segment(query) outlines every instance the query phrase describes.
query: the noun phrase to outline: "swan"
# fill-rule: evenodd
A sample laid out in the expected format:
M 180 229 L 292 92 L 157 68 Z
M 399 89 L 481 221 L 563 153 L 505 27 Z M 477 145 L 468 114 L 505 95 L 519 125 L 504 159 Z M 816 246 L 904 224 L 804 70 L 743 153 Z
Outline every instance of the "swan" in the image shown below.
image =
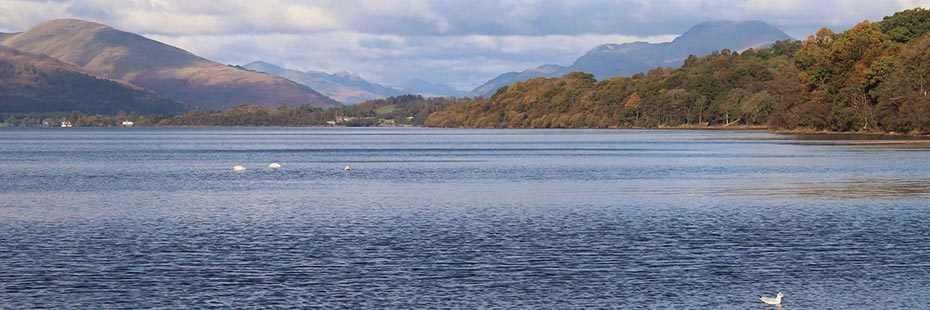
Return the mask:
M 268 168 L 273 169 L 279 169 L 283 166 L 281 164 L 277 163 L 273 163 L 269 164 Z
M 768 297 L 760 295 L 758 297 L 764 304 L 771 305 L 781 305 L 782 299 L 785 296 L 780 292 L 778 292 L 774 298 L 772 297 Z
M 238 172 L 245 171 L 245 167 L 241 165 L 237 165 L 233 167 L 233 170 Z

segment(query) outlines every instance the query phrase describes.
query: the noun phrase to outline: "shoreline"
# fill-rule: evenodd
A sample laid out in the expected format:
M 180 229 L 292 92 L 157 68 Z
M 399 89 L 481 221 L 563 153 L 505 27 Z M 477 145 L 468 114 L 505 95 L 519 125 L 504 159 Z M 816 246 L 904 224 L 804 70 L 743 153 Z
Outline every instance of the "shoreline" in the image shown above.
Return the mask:
M 880 136 L 897 137 L 908 138 L 906 137 L 915 138 L 926 138 L 930 139 L 930 134 L 901 133 L 895 132 L 846 132 L 830 131 L 810 129 L 770 129 L 766 128 L 769 132 L 780 134 L 807 135 L 831 135 L 864 136 Z
M 930 134 L 920 134 L 889 132 L 843 132 L 806 129 L 772 129 L 767 126 L 755 125 L 723 126 L 697 126 L 693 125 L 683 126 L 663 126 L 651 128 L 621 127 L 597 128 L 518 128 L 452 127 L 406 126 L 338 126 L 316 125 L 303 126 L 257 125 L 136 125 L 131 127 L 125 126 L 77 126 L 66 129 L 81 128 L 118 128 L 122 129 L 141 128 L 413 128 L 436 129 L 502 129 L 517 130 L 521 129 L 544 130 L 548 129 L 559 130 L 659 130 L 668 131 L 683 130 L 718 131 L 765 131 L 775 134 L 808 137 L 823 136 L 856 138 L 857 137 L 886 138 L 892 138 L 903 141 L 920 141 L 925 140 L 930 143 Z M 24 128 L 39 129 L 57 129 L 62 128 L 55 126 L 0 126 L 0 130 L 5 129 L 20 129 Z

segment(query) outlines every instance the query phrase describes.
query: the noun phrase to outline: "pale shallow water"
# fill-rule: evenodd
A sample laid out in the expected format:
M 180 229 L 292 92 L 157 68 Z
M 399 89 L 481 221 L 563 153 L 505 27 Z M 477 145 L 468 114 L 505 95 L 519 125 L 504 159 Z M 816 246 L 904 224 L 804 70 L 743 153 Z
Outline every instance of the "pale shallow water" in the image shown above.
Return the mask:
M 0 129 L 0 308 L 303 307 L 342 308 L 657 308 L 762 309 L 754 296 L 782 291 L 786 294 L 784 309 L 920 309 L 930 302 L 930 149 L 919 146 L 838 145 L 751 131 L 337 129 L 72 129 Z M 263 167 L 279 161 L 285 168 L 274 172 Z M 244 174 L 231 171 L 236 163 L 249 168 Z

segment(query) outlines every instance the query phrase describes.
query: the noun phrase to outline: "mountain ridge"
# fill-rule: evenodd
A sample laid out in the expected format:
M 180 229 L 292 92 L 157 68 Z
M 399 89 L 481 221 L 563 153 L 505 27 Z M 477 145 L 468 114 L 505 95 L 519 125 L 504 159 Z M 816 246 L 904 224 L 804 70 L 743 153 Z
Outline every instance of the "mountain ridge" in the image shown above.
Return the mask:
M 538 77 L 549 78 L 557 77 L 568 71 L 568 67 L 551 64 L 546 64 L 533 69 L 529 69 L 518 72 L 508 72 L 500 75 L 477 87 L 467 94 L 473 97 L 488 97 L 496 92 L 499 88 Z
M 77 19 L 56 19 L 37 25 L 24 32 L 6 37 L 0 44 L 22 51 L 47 55 L 67 63 L 79 66 L 100 77 L 124 81 L 149 90 L 163 97 L 183 102 L 195 107 L 210 109 L 222 109 L 244 104 L 258 104 L 273 106 L 283 103 L 290 105 L 308 104 L 321 107 L 336 106 L 337 102 L 304 85 L 276 76 L 244 70 L 211 61 L 179 48 L 101 24 Z
M 403 92 L 411 94 L 421 95 L 425 97 L 461 97 L 465 95 L 465 92 L 443 83 L 433 83 L 417 78 L 408 81 L 399 86 Z
M 370 82 L 355 74 L 345 71 L 332 74 L 320 71 L 303 71 L 286 68 L 259 60 L 241 66 L 246 69 L 280 76 L 310 87 L 343 103 L 351 104 L 393 96 L 400 95 L 401 91 L 375 83 Z
M 739 50 L 764 46 L 780 40 L 791 39 L 791 37 L 777 28 L 761 21 L 709 21 L 693 26 L 672 41 L 659 43 L 635 42 L 616 44 L 603 44 L 596 46 L 577 59 L 568 67 L 556 65 L 544 65 L 534 69 L 502 74 L 472 90 L 468 95 L 487 97 L 494 94 L 501 87 L 538 77 L 551 78 L 578 71 L 592 74 L 600 80 L 616 76 L 628 76 L 658 67 L 679 67 L 689 55 L 702 56 L 724 49 Z M 544 67 L 561 68 L 563 70 L 542 72 L 537 70 Z
M 262 60 L 258 60 L 241 66 L 246 69 L 284 77 L 315 89 L 328 96 L 347 104 L 353 104 L 407 94 L 412 94 L 430 97 L 461 97 L 464 92 L 442 83 L 432 83 L 419 79 L 412 79 L 398 86 L 391 87 L 368 81 L 354 73 L 346 71 L 331 73 L 319 71 L 302 71 L 283 67 Z
M 569 71 L 578 71 L 591 73 L 599 80 L 617 76 L 626 76 L 641 72 L 645 72 L 656 67 L 680 66 L 689 55 L 702 56 L 725 49 L 740 51 L 751 48 L 758 48 L 785 39 L 792 39 L 789 35 L 769 24 L 759 21 L 709 21 L 694 26 L 670 42 L 651 44 L 643 42 L 637 42 L 621 44 L 605 44 L 597 46 L 578 59 L 569 67 Z
M 19 34 L 20 33 L 4 33 L 0 32 L 0 41 L 2 41 L 9 37 Z

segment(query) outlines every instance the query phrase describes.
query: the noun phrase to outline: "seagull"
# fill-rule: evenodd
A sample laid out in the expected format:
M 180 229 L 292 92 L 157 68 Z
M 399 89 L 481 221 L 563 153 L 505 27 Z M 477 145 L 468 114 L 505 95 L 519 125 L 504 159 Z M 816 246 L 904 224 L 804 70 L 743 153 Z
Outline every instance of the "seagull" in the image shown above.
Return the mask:
M 352 168 L 351 167 L 347 165 L 346 167 L 345 165 L 344 171 L 346 171 L 347 172 L 352 170 Z
M 238 172 L 245 171 L 245 167 L 241 165 L 237 165 L 233 167 L 233 170 Z
M 782 299 L 785 296 L 780 292 L 778 292 L 774 298 L 760 295 L 758 297 L 764 304 L 771 305 L 781 305 Z
M 268 168 L 273 169 L 279 169 L 283 166 L 281 164 L 277 163 L 271 163 L 268 167 Z

